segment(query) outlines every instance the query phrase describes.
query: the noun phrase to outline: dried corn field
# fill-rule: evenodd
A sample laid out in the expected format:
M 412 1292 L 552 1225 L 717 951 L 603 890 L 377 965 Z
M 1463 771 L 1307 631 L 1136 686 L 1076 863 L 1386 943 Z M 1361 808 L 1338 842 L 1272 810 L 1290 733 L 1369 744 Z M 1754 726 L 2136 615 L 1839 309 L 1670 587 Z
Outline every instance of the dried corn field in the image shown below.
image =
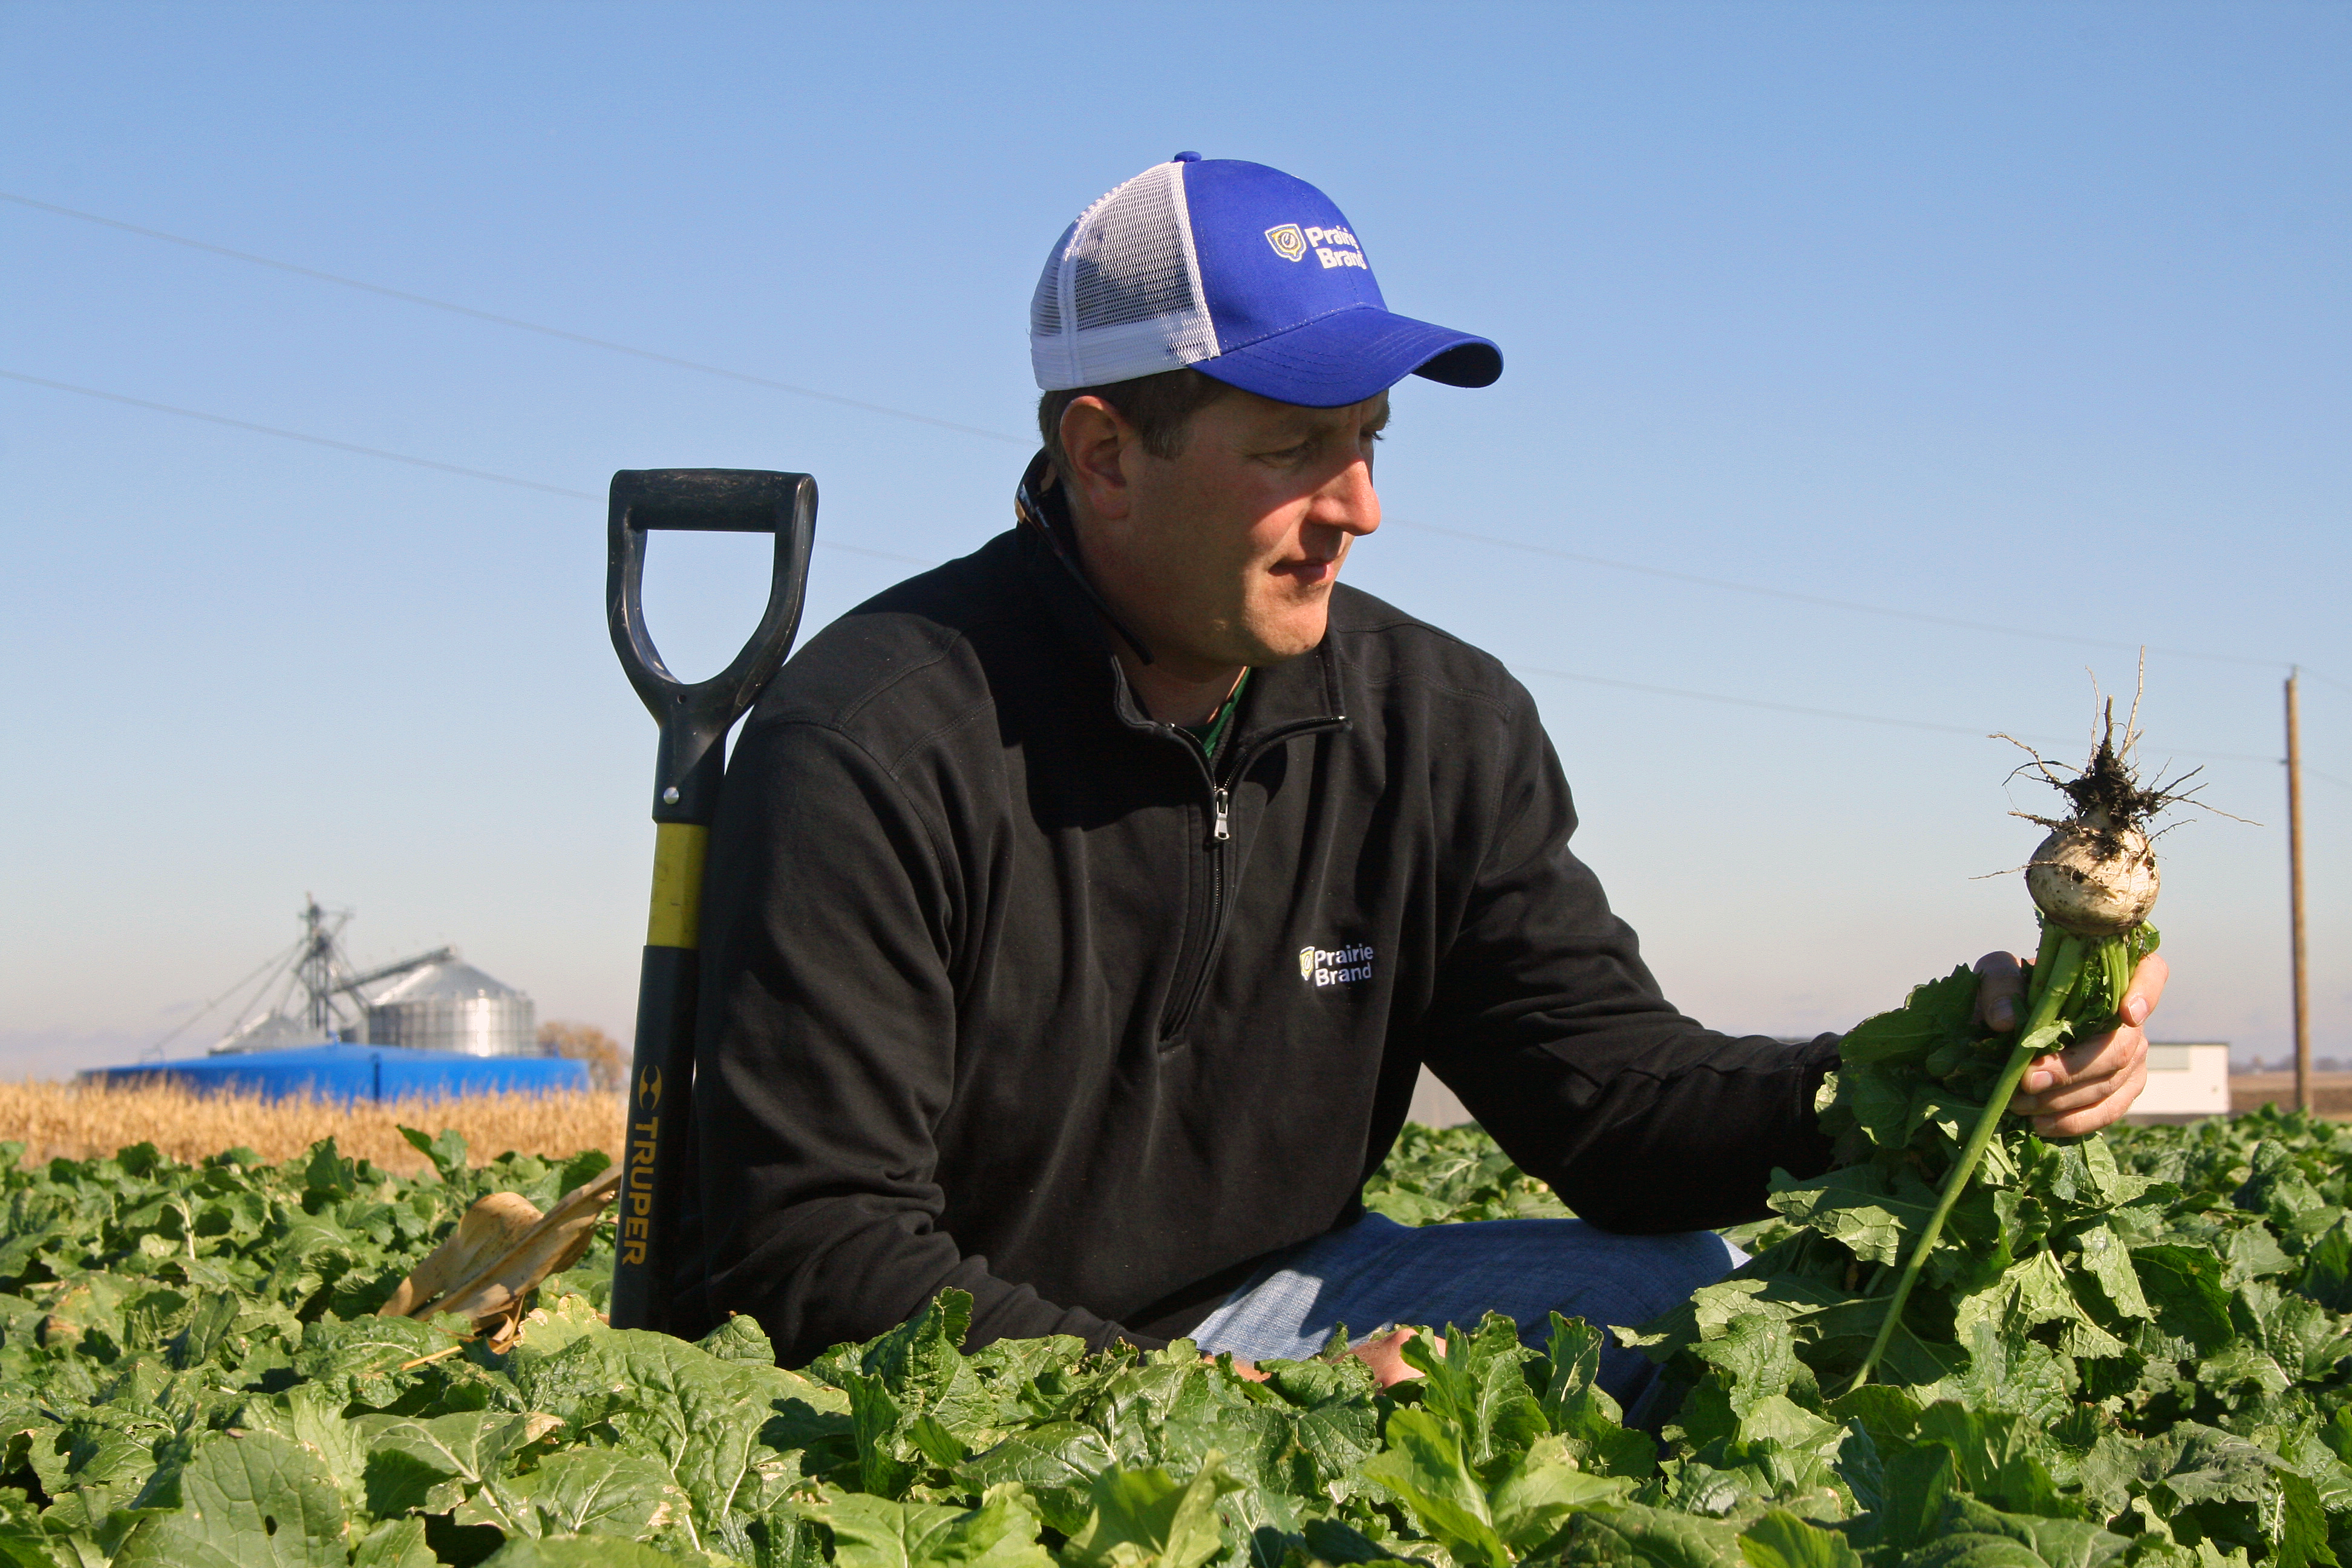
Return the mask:
M 272 1163 L 285 1161 L 331 1134 L 342 1152 L 408 1176 L 428 1170 L 428 1163 L 397 1131 L 404 1124 L 432 1132 L 453 1128 L 465 1138 L 477 1162 L 507 1151 L 561 1157 L 598 1147 L 619 1158 L 624 1109 L 618 1095 L 596 1090 L 551 1094 L 508 1093 L 353 1104 L 301 1098 L 268 1100 L 251 1093 L 195 1094 L 167 1082 L 117 1086 L 17 1082 L 0 1084 L 0 1140 L 23 1145 L 23 1161 L 91 1157 L 145 1142 L 174 1159 L 188 1161 L 243 1146 Z

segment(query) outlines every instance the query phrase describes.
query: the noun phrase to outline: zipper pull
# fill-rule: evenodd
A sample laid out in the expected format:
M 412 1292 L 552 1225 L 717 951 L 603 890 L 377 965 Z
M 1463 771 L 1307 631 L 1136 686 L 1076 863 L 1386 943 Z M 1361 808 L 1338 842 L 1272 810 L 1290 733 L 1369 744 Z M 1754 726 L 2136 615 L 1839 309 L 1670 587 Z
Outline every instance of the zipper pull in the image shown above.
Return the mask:
M 1229 840 L 1231 837 L 1229 816 L 1229 789 L 1221 785 L 1213 791 L 1214 821 L 1213 837 L 1218 841 Z

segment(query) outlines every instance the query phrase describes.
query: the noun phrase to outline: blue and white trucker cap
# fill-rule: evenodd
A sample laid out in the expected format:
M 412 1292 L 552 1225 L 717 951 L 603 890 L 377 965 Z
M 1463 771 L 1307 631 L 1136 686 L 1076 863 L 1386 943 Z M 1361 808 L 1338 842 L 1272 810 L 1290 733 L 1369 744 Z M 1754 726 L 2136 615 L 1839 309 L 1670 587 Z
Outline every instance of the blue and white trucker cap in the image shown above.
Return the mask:
M 1499 377 L 1502 355 L 1492 341 L 1389 312 L 1357 236 L 1334 204 L 1315 187 L 1264 164 L 1181 153 L 1129 179 L 1094 203 L 1070 226 L 1050 254 L 1031 305 L 1030 343 L 1036 384 L 1048 391 L 1111 384 L 1186 366 L 1271 400 L 1332 408 L 1363 401 L 1412 373 L 1455 386 L 1485 386 Z

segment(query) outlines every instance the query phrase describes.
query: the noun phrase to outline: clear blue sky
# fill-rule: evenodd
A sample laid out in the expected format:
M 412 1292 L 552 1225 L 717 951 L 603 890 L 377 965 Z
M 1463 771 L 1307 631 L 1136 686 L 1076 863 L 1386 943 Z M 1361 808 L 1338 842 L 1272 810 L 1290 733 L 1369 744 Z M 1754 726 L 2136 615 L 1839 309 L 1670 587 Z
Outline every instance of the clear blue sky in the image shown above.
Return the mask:
M 2348 680 L 2352 8 L 2340 4 L 1295 5 L 67 5 L 0 6 L 0 192 L 1000 435 L 991 438 L 553 340 L 0 200 L 0 370 L 599 495 L 615 468 L 706 465 L 808 469 L 823 485 L 820 538 L 877 552 L 819 551 L 807 624 L 1003 527 L 1031 415 L 1024 307 L 1049 243 L 1087 201 L 1178 148 L 1272 163 L 1324 186 L 1363 237 L 1392 307 L 1497 339 L 1507 374 L 1486 392 L 1405 384 L 1380 475 L 1390 523 L 1354 555 L 1350 580 L 1502 656 L 1537 693 L 1585 814 L 1581 840 L 1678 1003 L 1718 1026 L 1789 1033 L 1844 1026 L 1958 961 L 2032 940 L 2017 866 L 2034 840 L 1998 728 L 2080 744 L 2091 715 L 2089 676 L 2127 689 L 2137 643 L 2246 661 L 2150 655 L 2146 723 L 2157 755 L 2206 763 L 2212 800 L 2263 825 L 2193 820 L 2171 837 L 2159 914 L 2178 976 L 2155 1033 L 2276 1057 L 2288 1037 L 2280 681 L 2291 658 Z M 0 1074 L 124 1059 L 291 936 L 302 893 L 352 909 L 356 956 L 386 960 L 446 940 L 560 1016 L 627 1032 L 642 926 L 653 731 L 614 662 L 602 624 L 603 505 L 0 379 L 0 528 L 8 588 Z M 2306 704 L 2315 1009 L 2320 1050 L 2352 1057 L 2352 689 L 2312 679 Z M 761 574 L 740 541 L 662 541 L 651 566 L 654 632 L 692 674 L 716 667 L 751 622 Z M 1685 582 L 1660 571 L 2110 643 L 2008 636 Z M 1594 683 L 1600 679 L 1907 722 L 1871 723 Z

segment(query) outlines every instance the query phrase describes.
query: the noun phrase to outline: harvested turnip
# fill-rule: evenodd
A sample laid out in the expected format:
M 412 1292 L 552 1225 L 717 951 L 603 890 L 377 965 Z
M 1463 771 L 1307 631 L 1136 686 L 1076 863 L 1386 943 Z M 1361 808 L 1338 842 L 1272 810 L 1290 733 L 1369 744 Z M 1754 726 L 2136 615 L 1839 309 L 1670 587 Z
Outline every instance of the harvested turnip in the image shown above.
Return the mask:
M 2094 941 L 2123 937 L 2144 923 L 2156 902 L 2160 880 L 2147 826 L 2165 806 L 2186 796 L 2175 787 L 2140 785 L 2129 759 L 2137 740 L 2137 700 L 2120 743 L 2116 740 L 2112 700 L 2108 702 L 2096 749 L 2087 764 L 2071 776 L 2037 755 L 2030 768 L 2066 797 L 2073 809 L 2063 820 L 2016 813 L 2051 830 L 2026 867 L 2027 889 L 2046 921 L 2076 937 Z
M 2161 881 L 2148 837 L 2137 828 L 2119 828 L 2097 819 L 2054 829 L 2037 849 L 2026 873 L 2029 890 L 2042 914 L 2060 928 L 2082 937 L 2097 938 L 2120 935 L 2143 923 L 2153 908 Z
M 2110 700 L 2093 755 L 2083 769 L 2068 771 L 2036 755 L 2027 768 L 2066 796 L 2072 809 L 2063 819 L 2015 813 L 2050 830 L 2024 869 L 2028 889 L 2042 916 L 2042 939 L 2029 983 L 2025 1017 L 1976 1124 L 1942 1185 L 1936 1206 L 1905 1262 L 1879 1330 L 1854 1381 L 1865 1384 L 1900 1321 L 1903 1307 L 1958 1196 L 1966 1187 L 2032 1062 L 2073 1039 L 2114 1027 L 2138 960 L 2157 949 L 2158 934 L 2147 923 L 2160 882 L 2148 826 L 2164 808 L 2193 793 L 2170 784 L 2141 785 L 2129 761 L 2137 737 L 2137 700 L 2118 742 Z

